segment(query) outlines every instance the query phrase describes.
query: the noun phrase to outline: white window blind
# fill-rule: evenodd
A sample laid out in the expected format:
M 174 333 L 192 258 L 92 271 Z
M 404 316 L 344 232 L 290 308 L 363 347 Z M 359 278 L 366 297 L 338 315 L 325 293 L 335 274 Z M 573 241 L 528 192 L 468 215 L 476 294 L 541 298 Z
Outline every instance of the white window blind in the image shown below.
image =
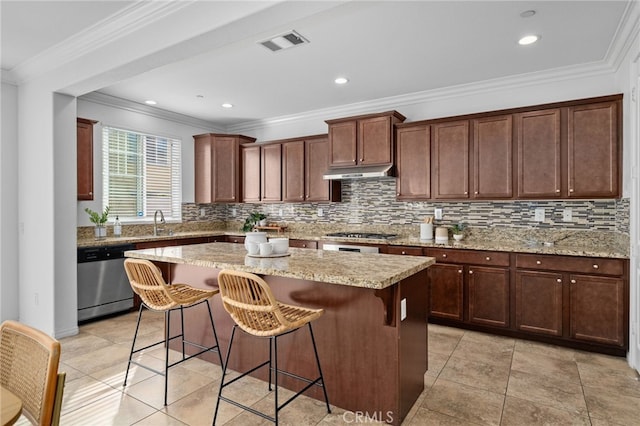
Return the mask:
M 110 207 L 110 217 L 118 216 L 123 221 L 142 220 L 153 217 L 155 210 L 162 210 L 166 219 L 181 220 L 181 140 L 145 134 L 104 126 L 103 131 L 103 139 L 104 205 Z

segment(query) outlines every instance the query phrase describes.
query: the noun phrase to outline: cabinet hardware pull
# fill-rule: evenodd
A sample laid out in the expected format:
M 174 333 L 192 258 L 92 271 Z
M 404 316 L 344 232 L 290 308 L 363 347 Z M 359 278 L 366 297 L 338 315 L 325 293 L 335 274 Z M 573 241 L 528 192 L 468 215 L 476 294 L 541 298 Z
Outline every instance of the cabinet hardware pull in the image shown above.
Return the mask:
M 458 270 L 458 273 L 462 273 L 462 270 Z
M 407 253 L 404 251 L 402 251 L 401 254 L 404 255 Z
M 400 193 L 398 191 L 397 196 L 400 196 Z
M 478 193 L 478 191 L 476 191 L 473 193 L 477 195 Z
M 594 269 L 598 269 L 599 267 L 599 265 L 598 264 L 594 264 L 593 267 Z
M 487 256 L 485 259 L 485 260 L 490 261 L 491 259 L 491 257 Z
M 467 195 L 468 193 L 468 191 L 465 191 L 464 194 Z
M 306 244 L 303 244 L 302 247 L 305 248 L 307 247 Z
M 574 192 L 574 189 L 570 189 L 569 192 L 572 192 L 570 193 Z
M 575 278 L 574 280 L 573 278 L 571 281 L 572 284 L 575 284 L 576 282 Z
M 538 259 L 536 262 L 537 265 L 540 265 L 541 263 L 540 259 L 539 261 Z
M 563 280 L 558 278 L 557 281 L 559 283 L 563 282 L 561 281 Z
M 555 192 L 558 193 L 560 192 L 560 189 L 556 189 Z
M 443 259 L 444 258 L 447 258 L 447 254 L 442 254 Z

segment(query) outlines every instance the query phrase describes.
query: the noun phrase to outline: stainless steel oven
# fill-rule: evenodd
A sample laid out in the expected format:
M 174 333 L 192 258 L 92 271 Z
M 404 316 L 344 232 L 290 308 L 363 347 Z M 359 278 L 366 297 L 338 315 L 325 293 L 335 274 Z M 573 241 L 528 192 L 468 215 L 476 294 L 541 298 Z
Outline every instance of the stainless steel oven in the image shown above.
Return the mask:
M 349 244 L 334 242 L 336 243 L 323 243 L 322 250 L 335 251 L 345 251 L 367 253 L 379 253 L 379 248 L 375 246 L 362 245 L 354 244 Z

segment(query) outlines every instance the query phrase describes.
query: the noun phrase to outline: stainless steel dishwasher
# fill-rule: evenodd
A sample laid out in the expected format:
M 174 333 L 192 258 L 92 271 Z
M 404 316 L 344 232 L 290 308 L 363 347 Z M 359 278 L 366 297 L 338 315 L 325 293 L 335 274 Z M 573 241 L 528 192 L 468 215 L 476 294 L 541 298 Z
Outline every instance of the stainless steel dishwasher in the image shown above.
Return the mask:
M 133 307 L 133 293 L 124 269 L 124 252 L 136 248 L 131 244 L 120 244 L 122 245 L 78 248 L 77 282 L 78 318 L 79 322 L 88 320 L 119 312 L 126 311 Z

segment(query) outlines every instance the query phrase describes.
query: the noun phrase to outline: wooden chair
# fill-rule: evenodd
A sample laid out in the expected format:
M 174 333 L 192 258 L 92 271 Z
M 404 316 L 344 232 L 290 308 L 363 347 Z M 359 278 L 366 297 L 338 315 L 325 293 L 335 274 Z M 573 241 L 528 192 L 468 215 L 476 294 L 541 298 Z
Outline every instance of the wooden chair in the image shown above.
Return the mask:
M 21 399 L 23 408 L 22 414 L 34 425 L 58 425 L 60 415 L 65 378 L 65 372 L 58 373 L 61 346 L 58 341 L 39 330 L 15 321 L 7 320 L 0 325 L 0 384 Z
M 220 400 L 233 404 L 250 412 L 278 424 L 278 415 L 280 410 L 298 396 L 314 385 L 322 387 L 328 412 L 331 412 L 312 328 L 310 323 L 324 314 L 322 309 L 313 309 L 289 305 L 278 302 L 274 297 L 269 286 L 263 279 L 256 275 L 239 271 L 221 270 L 218 276 L 218 282 L 223 303 L 225 309 L 236 323 L 233 328 L 223 370 L 218 397 L 214 414 L 213 425 L 216 421 Z M 308 379 L 292 373 L 278 369 L 277 338 L 294 331 L 308 324 L 319 376 L 314 379 Z M 227 386 L 256 370 L 267 365 L 269 366 L 269 390 L 271 390 L 272 376 L 275 389 L 275 416 L 273 417 L 223 396 L 221 391 Z M 258 337 L 269 338 L 269 359 L 257 366 L 224 384 L 224 380 L 237 326 L 248 334 Z M 293 377 L 308 384 L 280 406 L 278 402 L 278 373 Z
M 206 290 L 192 287 L 185 284 L 175 284 L 167 285 L 158 267 L 148 260 L 128 258 L 124 263 L 126 273 L 134 292 L 140 296 L 142 302 L 140 306 L 136 328 L 129 358 L 123 386 L 126 386 L 130 365 L 134 364 L 165 377 L 164 396 L 164 405 L 167 405 L 168 369 L 173 366 L 209 351 L 217 353 L 222 368 L 222 357 L 220 352 L 218 340 L 208 299 L 219 293 L 219 290 Z M 185 340 L 184 309 L 193 307 L 206 302 L 215 345 L 209 347 Z M 144 307 L 154 311 L 165 312 L 165 339 L 138 349 L 135 349 L 136 340 Z M 158 371 L 132 359 L 134 354 L 161 344 L 165 344 L 165 366 L 164 371 Z M 170 341 L 181 337 L 182 349 L 182 358 L 174 363 L 169 363 L 169 345 Z M 180 310 L 181 333 L 170 337 L 170 313 L 175 310 Z M 187 356 L 185 352 L 185 344 L 201 349 L 197 353 Z

